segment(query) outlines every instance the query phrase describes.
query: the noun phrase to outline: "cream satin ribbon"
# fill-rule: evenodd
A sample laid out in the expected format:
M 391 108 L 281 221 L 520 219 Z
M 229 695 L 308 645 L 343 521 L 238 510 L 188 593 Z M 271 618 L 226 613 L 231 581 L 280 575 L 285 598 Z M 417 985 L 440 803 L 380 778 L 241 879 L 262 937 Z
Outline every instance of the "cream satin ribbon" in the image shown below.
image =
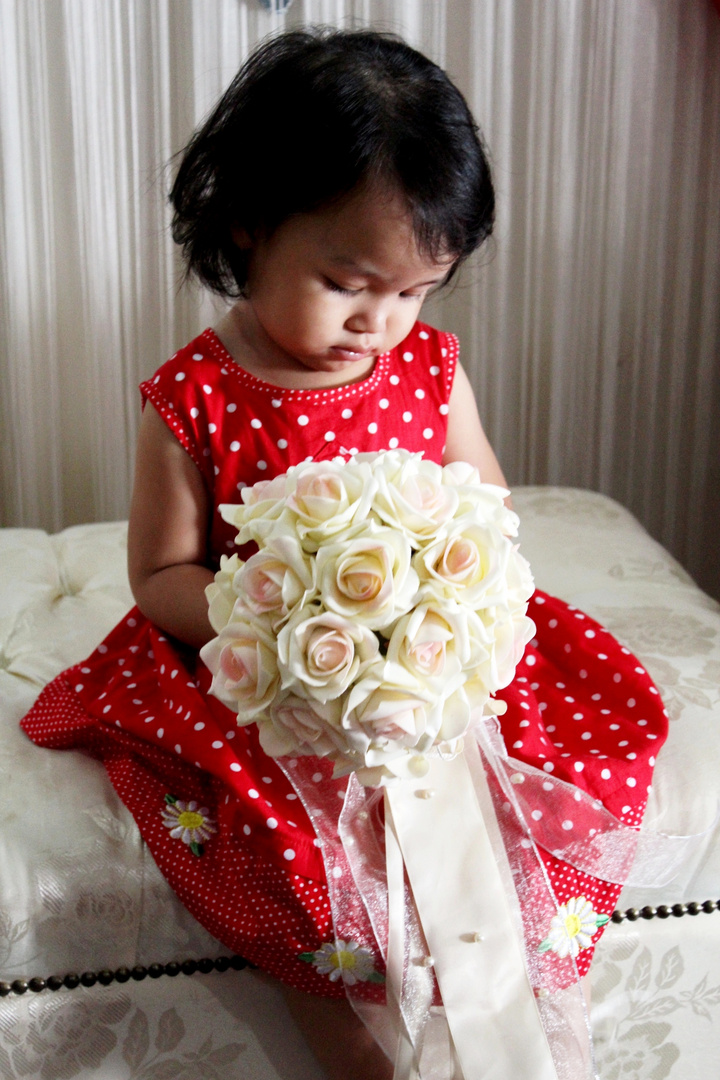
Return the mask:
M 490 804 L 489 792 L 476 790 L 478 783 L 485 784 L 482 766 L 471 775 L 466 755 L 478 752 L 471 744 L 453 760 L 431 759 L 429 773 L 422 779 L 386 788 L 388 872 L 388 891 L 391 897 L 388 956 L 388 981 L 394 999 L 401 999 L 402 965 L 405 910 L 402 904 L 393 905 L 392 894 L 398 890 L 397 859 L 400 851 L 431 956 L 407 956 L 410 966 L 432 963 L 441 992 L 447 1023 L 463 1080 L 557 1080 L 558 1076 L 525 968 L 522 947 L 496 857 L 498 846 L 492 844 L 486 824 L 487 806 L 482 810 L 477 797 Z M 396 1079 L 403 1080 L 422 1075 L 406 1051 L 397 1060 Z

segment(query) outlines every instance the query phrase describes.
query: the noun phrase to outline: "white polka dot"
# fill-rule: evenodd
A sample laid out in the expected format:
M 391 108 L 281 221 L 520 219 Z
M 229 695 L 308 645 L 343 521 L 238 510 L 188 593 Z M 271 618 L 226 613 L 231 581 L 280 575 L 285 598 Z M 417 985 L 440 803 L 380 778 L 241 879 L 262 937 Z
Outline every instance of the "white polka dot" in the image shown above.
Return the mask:
M 251 829 L 249 825 L 245 824 L 243 827 L 243 832 L 244 834 L 249 836 L 251 833 Z
M 532 654 L 530 654 L 525 657 L 525 662 L 527 666 L 534 666 L 536 662 L 536 657 Z
M 407 410 L 402 413 L 402 418 L 405 423 L 412 421 L 412 411 Z
M 212 748 L 217 749 L 222 748 L 223 744 L 224 743 L 220 740 L 216 740 L 212 742 Z
M 178 372 L 175 376 L 175 381 L 181 382 L 182 381 L 186 378 L 186 374 L 183 372 Z
M 335 866 L 332 870 L 332 874 L 333 878 L 338 879 L 342 876 L 343 872 L 341 866 Z
M 631 708 L 635 707 L 637 701 L 633 698 L 629 698 L 627 702 L 627 707 Z
M 523 747 L 523 742 L 519 740 L 513 743 L 513 748 L 518 749 Z
M 396 375 L 391 375 L 389 379 L 390 383 L 395 386 L 399 384 L 400 380 L 398 376 Z
M 203 730 L 205 727 L 205 723 L 201 721 L 198 721 L 194 726 L 194 730 L 199 731 Z
M 291 861 L 294 859 L 296 854 L 294 850 L 290 848 L 288 848 L 283 851 L 283 856 L 286 860 Z
M 309 418 L 304 414 L 299 416 L 297 422 L 299 426 L 305 426 L 309 423 Z
M 203 385 L 202 389 L 206 395 L 210 395 L 212 392 L 212 388 L 211 386 L 207 384 L 203 384 Z
M 268 828 L 272 829 L 276 829 L 278 827 L 278 823 L 277 819 L 271 817 L 266 820 L 266 824 Z
M 280 399 L 271 399 L 271 406 L 276 409 L 281 407 L 282 405 L 282 400 Z
M 376 422 L 372 422 L 368 425 L 367 429 L 370 434 L 374 434 L 378 431 L 378 426 Z
M 230 765 L 230 770 L 234 772 L 238 772 L 241 771 L 241 766 L 240 764 L 236 762 L 232 762 Z M 230 737 L 229 733 L 228 732 L 228 737 Z
M 636 786 L 637 780 L 633 777 L 628 777 L 626 780 L 626 785 L 632 788 Z
M 83 684 L 79 683 L 74 688 L 76 693 L 80 693 L 84 688 Z
M 324 435 L 324 440 L 327 442 L 331 442 L 335 440 L 335 433 L 332 431 L 327 431 Z
M 582 733 L 581 738 L 584 740 L 588 740 L 592 737 L 590 732 L 586 732 Z
M 424 330 L 419 332 L 419 337 L 424 340 L 428 340 L 429 338 L 429 334 L 425 331 Z
M 601 778 L 606 780 L 610 778 L 611 776 L 611 771 L 606 768 L 601 771 Z
M 576 761 L 574 764 L 574 770 L 579 773 L 583 771 L 584 769 L 584 763 L 580 761 Z
M 267 462 L 261 459 L 256 462 L 256 465 L 259 470 L 263 471 L 267 469 Z
M 414 358 L 414 353 L 407 351 L 402 354 L 402 359 L 406 362 L 411 362 Z
M 421 389 L 416 389 L 415 392 L 415 397 L 420 400 L 424 399 L 425 395 L 425 391 Z
M 441 404 L 438 411 L 442 415 L 448 415 L 449 411 L 449 404 Z
M 318 783 L 323 779 L 323 775 L 321 772 L 317 772 L 312 775 L 312 779 L 314 783 Z
M 562 828 L 567 831 L 570 831 L 574 826 L 572 820 L 564 820 L 562 823 Z
M 553 763 L 548 761 L 549 762 L 545 762 L 543 766 L 543 770 L 549 773 L 554 771 L 554 765 Z
M 585 631 L 585 637 L 589 639 L 593 639 L 596 635 L 595 631 L 591 629 L 589 629 Z
M 262 422 L 256 418 L 251 419 L 251 427 L 257 430 L 258 429 L 262 428 Z
M 182 752 L 182 748 L 180 744 L 176 744 L 174 748 L 174 749 L 177 754 L 181 754 Z
M 423 437 L 427 440 L 432 438 L 434 433 L 432 428 L 427 427 L 423 431 Z
M 539 810 L 536 810 L 532 811 L 531 816 L 533 820 L 537 821 L 541 820 L 542 816 L 543 816 L 541 811 Z
M 396 437 L 392 437 L 388 443 L 389 448 L 394 449 L 398 447 L 400 441 Z
M 227 404 L 226 409 L 229 413 L 233 413 L 236 411 L 237 407 L 236 403 L 231 403 Z
M 259 798 L 259 794 L 257 790 L 253 788 L 252 788 L 248 790 L 248 796 L 253 799 L 255 799 Z
M 216 424 L 212 422 L 208 424 L 208 431 L 212 434 L 214 434 L 217 430 L 217 426 Z
M 380 409 L 386 410 L 389 406 L 389 400 L 386 398 L 382 398 L 378 403 Z
M 342 409 L 341 415 L 343 419 L 349 419 L 352 417 L 353 413 L 352 409 L 348 408 Z
M 156 732 L 156 734 L 158 738 L 162 738 L 164 735 L 164 729 L 162 728 L 158 728 Z
M 436 376 L 440 374 L 440 368 L 436 365 L 434 365 L 430 367 L 429 371 L 432 376 Z
M 288 444 L 287 440 L 283 438 L 277 440 L 277 445 L 279 449 L 283 449 L 287 448 Z
M 608 660 L 607 654 L 602 653 L 598 653 L 598 659 L 604 660 Z
M 229 449 L 233 452 L 237 452 L 240 448 L 240 444 L 237 440 L 233 440 L 230 444 L 230 445 Z
M 199 353 L 196 353 L 192 355 L 192 359 L 196 361 L 199 361 L 203 359 L 203 354 Z

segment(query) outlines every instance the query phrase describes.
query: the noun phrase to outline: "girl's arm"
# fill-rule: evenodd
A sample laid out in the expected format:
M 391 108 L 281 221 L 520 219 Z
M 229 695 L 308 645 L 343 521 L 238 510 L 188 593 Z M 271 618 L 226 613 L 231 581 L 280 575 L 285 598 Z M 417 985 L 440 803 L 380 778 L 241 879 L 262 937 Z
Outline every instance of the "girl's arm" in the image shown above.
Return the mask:
M 213 572 L 206 566 L 209 501 L 201 475 L 189 456 L 148 401 L 143 413 L 138 442 L 135 479 L 131 506 L 128 545 L 128 562 L 130 585 L 137 604 L 143 614 L 158 626 L 183 642 L 198 648 L 215 635 L 207 616 L 208 604 L 204 594 L 205 586 L 213 580 Z
M 478 413 L 472 388 L 462 367 L 458 363 L 449 402 L 447 441 L 443 459 L 443 465 L 455 461 L 466 461 L 477 468 L 482 482 L 494 484 L 507 488 L 507 483 L 493 450 L 483 430 Z

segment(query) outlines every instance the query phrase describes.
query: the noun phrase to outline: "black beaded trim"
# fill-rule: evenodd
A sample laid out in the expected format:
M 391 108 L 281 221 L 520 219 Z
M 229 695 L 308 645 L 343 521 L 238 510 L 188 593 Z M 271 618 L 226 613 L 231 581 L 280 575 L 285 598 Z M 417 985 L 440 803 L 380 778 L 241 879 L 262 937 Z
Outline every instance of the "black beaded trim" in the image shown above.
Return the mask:
M 626 920 L 631 921 L 636 921 L 640 918 L 647 920 L 655 918 L 666 919 L 670 917 L 681 917 L 687 914 L 693 916 L 703 913 L 710 913 L 720 909 L 720 901 L 708 900 L 702 903 L 697 902 L 677 903 L 670 905 L 659 905 L 658 907 L 646 906 L 641 909 L 631 908 L 622 911 L 616 910 L 611 917 L 611 921 L 615 923 L 621 923 Z
M 219 957 L 215 959 L 187 960 L 181 963 L 173 961 L 166 964 L 153 963 L 146 967 L 139 964 L 133 968 L 121 967 L 113 971 L 105 969 L 98 972 L 88 971 L 81 974 L 70 973 L 64 976 L 34 977 L 29 979 L 16 979 L 11 982 L 0 980 L 0 998 L 12 994 L 21 995 L 29 991 L 38 993 L 46 989 L 56 991 L 62 988 L 74 989 L 81 985 L 88 988 L 97 984 L 107 986 L 114 982 L 123 984 L 130 980 L 141 981 L 148 977 L 156 979 L 162 976 L 193 975 L 197 972 L 204 974 L 231 970 L 255 969 L 255 965 L 238 955 Z M 624 911 L 616 910 L 611 917 L 611 922 L 618 924 L 626 921 L 649 920 L 655 918 L 666 919 L 670 917 L 695 916 L 701 913 L 711 913 L 720 909 L 720 900 L 707 900 L 703 902 L 676 903 L 672 905 L 646 906 L 641 909 L 629 908 Z
M 16 979 L 12 981 L 0 981 L 0 997 L 5 997 L 11 994 L 21 995 L 29 991 L 36 993 L 46 990 L 56 991 L 62 988 L 74 989 L 80 986 L 89 988 L 97 984 L 108 986 L 114 982 L 122 984 L 130 980 L 141 981 L 148 977 L 154 980 L 163 976 L 175 977 L 179 974 L 190 976 L 197 972 L 208 974 L 215 971 L 224 972 L 231 969 L 237 972 L 246 968 L 253 969 L 257 966 L 239 955 L 221 956 L 215 959 L 206 958 L 195 961 L 191 959 L 180 962 L 173 961 L 165 964 L 154 963 L 147 966 L 138 965 L 132 968 L 121 967 L 113 971 L 105 969 L 98 972 L 88 971 L 81 974 L 71 973 L 62 976 L 54 975 L 47 978 L 35 977 L 28 979 Z

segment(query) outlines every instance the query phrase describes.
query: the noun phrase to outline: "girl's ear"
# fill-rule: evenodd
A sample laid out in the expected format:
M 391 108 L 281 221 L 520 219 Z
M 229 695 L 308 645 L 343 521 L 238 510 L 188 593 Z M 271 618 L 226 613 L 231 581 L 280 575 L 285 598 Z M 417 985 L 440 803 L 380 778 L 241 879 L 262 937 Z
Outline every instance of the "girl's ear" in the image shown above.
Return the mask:
M 234 243 L 240 250 L 249 250 L 253 247 L 253 242 L 252 238 L 248 232 L 243 226 L 237 225 L 231 226 L 231 235 Z

